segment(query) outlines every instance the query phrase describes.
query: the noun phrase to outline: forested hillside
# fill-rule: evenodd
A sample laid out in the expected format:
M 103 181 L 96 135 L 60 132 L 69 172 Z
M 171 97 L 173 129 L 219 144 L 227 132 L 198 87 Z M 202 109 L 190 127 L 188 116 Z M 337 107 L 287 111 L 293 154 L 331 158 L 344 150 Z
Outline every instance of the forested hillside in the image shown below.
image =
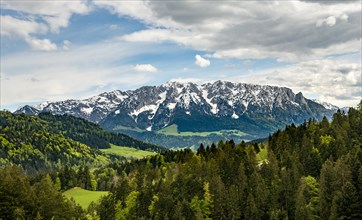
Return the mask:
M 85 144 L 93 148 L 100 149 L 110 148 L 110 144 L 131 147 L 142 150 L 148 150 L 157 152 L 161 152 L 163 148 L 156 145 L 146 143 L 135 139 L 129 136 L 122 134 L 115 134 L 115 133 L 103 130 L 99 125 L 95 124 L 83 119 L 68 115 L 53 115 L 49 113 L 42 113 L 38 116 L 49 123 L 49 128 L 50 132 L 55 133 L 59 133 L 67 137 Z
M 362 219 L 362 149 L 362 112 L 361 104 L 359 110 L 351 109 L 347 116 L 339 112 L 335 114 L 330 124 L 325 118 L 322 122 L 310 121 L 298 127 L 291 125 L 269 137 L 268 142 L 248 145 L 244 143 L 235 145 L 233 141 L 223 142 L 208 147 L 201 146 L 196 154 L 189 150 L 173 152 L 169 151 L 154 157 L 116 167 L 120 175 L 120 179 L 112 190 L 113 194 L 104 198 L 97 211 L 102 219 L 249 219 Z
M 34 200 L 21 196 L 30 192 L 36 192 L 38 185 L 47 183 L 47 187 L 62 191 L 74 186 L 79 186 L 85 189 L 111 191 L 109 195 L 104 197 L 99 204 L 91 204 L 87 210 L 82 210 L 67 200 L 63 199 L 64 208 L 71 203 L 71 212 L 67 212 L 67 216 L 107 219 L 290 219 L 362 219 L 362 137 L 362 101 L 358 109 L 351 108 L 347 115 L 337 112 L 330 123 L 325 119 L 319 122 L 311 120 L 297 127 L 293 125 L 287 126 L 284 131 L 279 131 L 269 137 L 266 141 L 248 144 L 244 143 L 236 144 L 232 141 L 222 142 L 208 146 L 200 146 L 196 153 L 188 149 L 176 151 L 168 151 L 139 160 L 122 163 L 112 163 L 105 167 L 94 170 L 94 174 L 90 175 L 87 167 L 78 168 L 67 167 L 43 177 L 27 179 L 20 171 L 10 167 L 0 169 L 0 207 L 4 207 L 0 212 L 7 211 L 8 216 L 16 216 L 20 214 L 31 218 L 35 216 L 64 218 L 65 214 L 59 212 L 59 207 L 47 206 L 47 211 L 33 206 Z M 23 185 L 10 193 L 10 183 L 20 178 Z
M 98 149 L 110 148 L 110 143 L 115 145 L 128 146 L 139 149 L 145 149 L 158 152 L 163 149 L 155 145 L 148 144 L 134 139 L 125 135 L 111 133 L 103 130 L 97 125 L 81 119 L 70 116 L 54 116 L 48 113 L 41 114 L 38 116 L 31 116 L 23 114 L 14 114 L 2 111 L 0 114 L 0 165 L 13 164 L 21 165 L 26 172 L 33 174 L 41 170 L 46 170 L 59 169 L 65 165 L 76 166 L 84 165 L 93 166 L 109 163 L 112 158 L 100 152 Z M 118 159 L 123 159 L 119 156 Z
M 0 112 L 0 161 L 1 165 L 14 164 L 21 165 L 26 172 L 33 174 L 41 170 L 50 170 L 55 168 L 59 168 L 66 164 L 72 165 L 87 164 L 95 164 L 108 159 L 86 145 L 68 138 L 60 134 L 50 132 L 50 124 L 36 116 L 20 115 L 14 115 L 8 112 Z

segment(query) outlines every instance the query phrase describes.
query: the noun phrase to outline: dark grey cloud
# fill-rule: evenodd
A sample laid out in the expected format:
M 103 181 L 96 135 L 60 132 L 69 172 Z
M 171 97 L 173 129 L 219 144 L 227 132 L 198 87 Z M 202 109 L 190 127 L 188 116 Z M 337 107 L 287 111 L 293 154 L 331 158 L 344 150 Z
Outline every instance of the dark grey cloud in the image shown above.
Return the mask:
M 348 1 L 348 4 L 304 4 L 307 2 L 289 1 L 242 1 L 236 2 L 222 1 L 149 1 L 147 6 L 151 12 L 148 16 L 140 17 L 140 14 L 129 15 L 151 24 L 150 29 L 128 35 L 125 39 L 132 41 L 161 41 L 166 40 L 192 47 L 198 50 L 204 50 L 214 53 L 214 57 L 257 58 L 272 57 L 279 59 L 302 59 L 317 58 L 343 52 L 356 52 L 356 47 L 352 46 L 361 39 L 361 6 L 358 1 Z
M 350 68 L 342 67 L 337 70 L 343 74 L 347 74 L 352 70 Z
M 353 106 L 357 104 L 362 97 L 362 92 L 361 63 L 357 63 L 353 61 L 341 60 L 317 60 L 300 62 L 289 66 L 277 68 L 273 70 L 266 70 L 262 73 L 250 76 L 241 76 L 232 80 L 234 81 L 247 82 L 252 83 L 285 86 L 291 88 L 296 92 L 301 91 L 308 97 L 314 97 L 319 96 L 319 99 L 329 102 L 341 107 L 348 106 Z
M 361 0 L 302 0 L 300 1 L 307 2 L 315 3 L 326 4 L 339 4 L 354 3 L 359 1 Z
M 40 82 L 40 80 L 34 77 L 31 77 L 29 80 L 32 82 Z

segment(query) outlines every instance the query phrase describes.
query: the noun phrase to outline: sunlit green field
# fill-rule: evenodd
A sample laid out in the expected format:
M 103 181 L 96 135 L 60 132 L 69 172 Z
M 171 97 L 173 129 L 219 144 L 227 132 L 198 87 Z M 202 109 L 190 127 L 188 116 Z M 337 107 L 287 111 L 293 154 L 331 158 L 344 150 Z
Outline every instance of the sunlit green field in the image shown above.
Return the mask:
M 204 137 L 212 134 L 221 135 L 226 134 L 230 134 L 234 135 L 243 136 L 247 135 L 247 134 L 237 130 L 222 130 L 218 131 L 202 132 L 178 132 L 178 126 L 175 124 L 173 124 L 160 130 L 156 133 L 167 135 L 178 136 L 200 136 Z
M 133 158 L 140 159 L 147 156 L 151 155 L 155 155 L 157 153 L 148 151 L 140 150 L 133 148 L 121 146 L 118 146 L 111 144 L 111 148 L 105 149 L 101 149 L 102 152 L 109 154 L 113 154 L 121 156 L 128 158 Z
M 265 161 L 267 161 L 268 157 L 268 152 L 267 147 L 263 147 L 265 148 L 261 148 L 259 153 L 256 155 L 256 159 L 260 162 Z
M 75 187 L 64 192 L 63 195 L 65 195 L 68 199 L 73 198 L 77 204 L 78 203 L 83 209 L 87 209 L 90 203 L 92 202 L 96 202 L 103 196 L 108 194 L 110 192 L 106 191 L 91 191 L 87 190 L 77 187 Z

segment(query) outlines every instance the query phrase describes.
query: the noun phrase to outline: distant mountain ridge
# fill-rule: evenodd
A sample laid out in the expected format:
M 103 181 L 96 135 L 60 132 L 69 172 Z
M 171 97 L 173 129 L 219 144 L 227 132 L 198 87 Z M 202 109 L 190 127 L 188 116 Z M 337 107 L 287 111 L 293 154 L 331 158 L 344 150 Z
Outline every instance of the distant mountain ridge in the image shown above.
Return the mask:
M 236 129 L 250 134 L 256 138 L 265 136 L 276 129 L 291 123 L 299 124 L 311 118 L 319 120 L 324 116 L 331 117 L 336 110 L 327 106 L 305 98 L 301 92 L 296 94 L 290 89 L 285 87 L 267 86 L 221 81 L 199 85 L 192 83 L 169 82 L 159 86 L 145 86 L 135 90 L 105 92 L 99 95 L 83 100 L 70 100 L 46 103 L 38 106 L 25 106 L 18 109 L 15 113 L 37 114 L 41 112 L 50 112 L 54 114 L 68 114 L 94 122 L 109 130 L 124 130 L 157 131 L 170 125 L 177 124 L 180 131 L 212 131 Z
M 327 109 L 332 110 L 337 110 L 340 108 L 330 103 L 321 101 L 316 99 L 311 100 L 321 105 Z

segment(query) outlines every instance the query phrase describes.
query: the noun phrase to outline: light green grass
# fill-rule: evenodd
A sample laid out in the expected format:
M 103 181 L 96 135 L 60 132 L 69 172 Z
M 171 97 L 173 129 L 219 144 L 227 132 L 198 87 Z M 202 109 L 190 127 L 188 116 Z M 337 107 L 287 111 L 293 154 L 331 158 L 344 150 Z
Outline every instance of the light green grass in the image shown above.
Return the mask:
M 136 127 L 137 128 L 128 127 L 120 125 L 116 126 L 111 130 L 116 131 L 128 130 L 131 131 L 144 132 L 144 130 L 142 130 Z
M 256 159 L 260 162 L 267 161 L 268 159 L 268 154 L 267 147 L 264 146 L 264 148 L 261 148 L 259 153 L 256 155 Z
M 83 209 L 87 209 L 90 203 L 93 202 L 98 202 L 101 197 L 106 195 L 110 192 L 106 191 L 91 191 L 87 190 L 77 187 L 75 187 L 64 192 L 63 195 L 65 195 L 68 199 L 73 198 L 77 204 L 78 203 Z
M 109 154 L 114 154 L 120 156 L 122 156 L 128 158 L 132 158 L 140 159 L 150 155 L 154 155 L 157 153 L 148 151 L 140 150 L 133 148 L 121 146 L 118 146 L 111 144 L 111 148 L 105 149 L 101 149 L 102 152 Z
M 157 133 L 166 135 L 175 136 L 200 136 L 204 137 L 212 134 L 221 135 L 227 134 L 231 134 L 239 136 L 243 136 L 247 135 L 246 133 L 236 130 L 222 130 L 218 131 L 202 132 L 189 132 L 191 131 L 183 132 L 179 132 L 178 130 L 178 126 L 175 124 L 173 124 L 158 131 L 157 132 Z

